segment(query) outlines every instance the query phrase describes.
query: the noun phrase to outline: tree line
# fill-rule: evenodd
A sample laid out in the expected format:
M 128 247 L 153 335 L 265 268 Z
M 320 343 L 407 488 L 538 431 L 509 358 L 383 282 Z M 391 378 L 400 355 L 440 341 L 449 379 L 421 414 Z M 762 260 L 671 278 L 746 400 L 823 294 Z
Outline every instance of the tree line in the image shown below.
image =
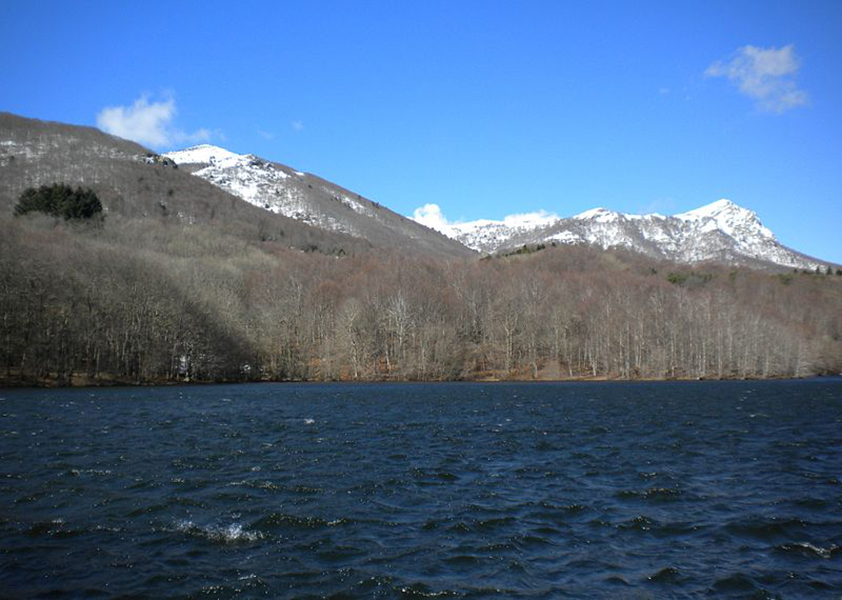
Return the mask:
M 500 258 L 445 260 L 374 251 L 345 257 L 299 252 L 274 241 L 250 241 L 224 234 L 208 225 L 190 225 L 114 215 L 102 226 L 33 215 L 0 220 L 0 382 L 37 384 L 156 383 L 183 381 L 336 380 L 620 379 L 798 377 L 842 371 L 842 277 L 794 273 L 779 275 L 755 270 L 708 266 L 696 268 L 652 261 L 635 254 L 564 245 Z

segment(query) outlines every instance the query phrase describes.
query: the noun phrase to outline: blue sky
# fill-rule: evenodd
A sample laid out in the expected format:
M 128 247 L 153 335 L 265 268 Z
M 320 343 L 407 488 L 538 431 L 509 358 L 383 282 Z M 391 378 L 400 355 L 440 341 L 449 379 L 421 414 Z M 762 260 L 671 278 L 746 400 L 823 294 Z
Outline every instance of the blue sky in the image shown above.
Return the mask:
M 328 1 L 236 3 L 41 2 L 2 0 L 0 10 L 0 109 L 31 117 L 116 128 L 161 151 L 207 140 L 241 153 L 250 152 L 324 177 L 410 216 L 420 206 L 434 202 L 450 220 L 499 219 L 509 214 L 546 210 L 566 217 L 597 206 L 628 212 L 679 213 L 725 197 L 754 210 L 785 245 L 842 264 L 842 2 L 496 2 L 492 0 L 400 2 Z

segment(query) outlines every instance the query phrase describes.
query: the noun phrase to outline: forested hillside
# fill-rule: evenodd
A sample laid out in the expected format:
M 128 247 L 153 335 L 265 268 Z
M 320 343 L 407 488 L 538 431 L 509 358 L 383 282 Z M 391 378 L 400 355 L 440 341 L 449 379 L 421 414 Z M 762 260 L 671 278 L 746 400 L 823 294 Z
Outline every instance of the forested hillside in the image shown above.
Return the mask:
M 707 265 L 690 267 L 624 251 L 606 251 L 577 245 L 526 247 L 507 256 L 483 259 L 438 234 L 425 237 L 399 219 L 370 219 L 359 231 L 396 221 L 390 232 L 368 238 L 318 228 L 249 204 L 138 145 L 91 129 L 0 114 L 0 384 L 81 384 L 272 380 L 381 380 L 760 377 L 799 376 L 842 372 L 842 271 L 776 273 Z M 307 175 L 300 191 L 328 183 Z
M 842 368 L 842 276 L 799 272 L 784 275 L 714 266 L 696 268 L 655 262 L 633 254 L 604 252 L 580 247 L 560 247 L 496 258 L 443 260 L 374 251 L 338 257 L 292 249 L 279 241 L 249 241 L 206 224 L 111 215 L 102 223 L 71 222 L 36 214 L 0 217 L 0 378 L 4 383 L 76 383 L 279 380 L 375 380 L 768 377 L 838 373 Z

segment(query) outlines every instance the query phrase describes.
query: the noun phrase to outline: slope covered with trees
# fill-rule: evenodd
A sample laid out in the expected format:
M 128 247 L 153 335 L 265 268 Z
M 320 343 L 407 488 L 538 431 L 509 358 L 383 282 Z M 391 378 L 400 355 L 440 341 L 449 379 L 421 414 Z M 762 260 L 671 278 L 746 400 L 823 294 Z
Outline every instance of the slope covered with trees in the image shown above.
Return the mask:
M 37 121 L 0 113 L 0 383 L 77 383 L 284 380 L 378 380 L 767 377 L 838 373 L 842 368 L 842 276 L 822 273 L 775 273 L 717 266 L 689 268 L 622 251 L 607 252 L 576 246 L 526 247 L 510 255 L 481 260 L 467 252 L 424 251 L 411 236 L 378 244 L 359 237 L 319 229 L 251 205 L 133 143 L 87 128 Z
M 302 252 L 273 241 L 245 241 L 209 226 L 145 219 L 114 218 L 97 227 L 40 215 L 0 218 L 0 378 L 8 383 L 79 383 L 250 380 L 375 380 L 768 377 L 838 373 L 842 368 L 842 276 L 795 273 L 782 275 L 712 266 L 695 270 L 634 255 L 567 246 L 485 260 L 455 259 L 450 261 L 375 252 L 341 257 Z

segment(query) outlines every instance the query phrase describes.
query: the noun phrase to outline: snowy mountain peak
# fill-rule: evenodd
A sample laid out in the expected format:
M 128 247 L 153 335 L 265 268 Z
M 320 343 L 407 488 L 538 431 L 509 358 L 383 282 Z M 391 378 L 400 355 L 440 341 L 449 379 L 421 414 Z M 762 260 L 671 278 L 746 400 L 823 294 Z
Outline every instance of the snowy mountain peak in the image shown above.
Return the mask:
M 499 221 L 482 220 L 458 223 L 448 222 L 437 205 L 427 205 L 423 211 L 416 211 L 415 219 L 436 228 L 467 246 L 481 252 L 493 253 L 527 245 L 556 243 L 593 245 L 603 248 L 628 248 L 656 258 L 687 262 L 719 261 L 728 263 L 769 262 L 791 267 L 813 269 L 821 263 L 800 255 L 779 244 L 770 230 L 763 226 L 755 212 L 740 206 L 728 199 L 721 199 L 702 207 L 670 217 L 657 214 L 626 214 L 601 207 L 582 212 L 570 218 L 560 218 L 545 212 L 507 218 Z
M 594 220 L 598 222 L 609 222 L 618 219 L 621 215 L 620 213 L 601 207 L 596 208 L 585 211 L 574 216 L 573 219 L 582 220 Z
M 177 164 L 213 164 L 221 162 L 225 160 L 239 159 L 247 155 L 239 155 L 221 147 L 209 144 L 201 144 L 177 151 L 169 152 L 163 155 L 173 160 Z
M 728 199 L 721 199 L 711 203 L 687 212 L 675 215 L 676 218 L 687 220 L 695 220 L 707 218 L 716 218 L 728 214 L 754 214 L 753 212 L 740 206 Z
M 736 238 L 754 235 L 774 240 L 774 236 L 770 230 L 763 226 L 755 212 L 740 206 L 727 199 L 720 200 L 685 213 L 677 214 L 675 218 L 700 225 L 703 230 L 707 231 L 720 230 L 729 235 Z

